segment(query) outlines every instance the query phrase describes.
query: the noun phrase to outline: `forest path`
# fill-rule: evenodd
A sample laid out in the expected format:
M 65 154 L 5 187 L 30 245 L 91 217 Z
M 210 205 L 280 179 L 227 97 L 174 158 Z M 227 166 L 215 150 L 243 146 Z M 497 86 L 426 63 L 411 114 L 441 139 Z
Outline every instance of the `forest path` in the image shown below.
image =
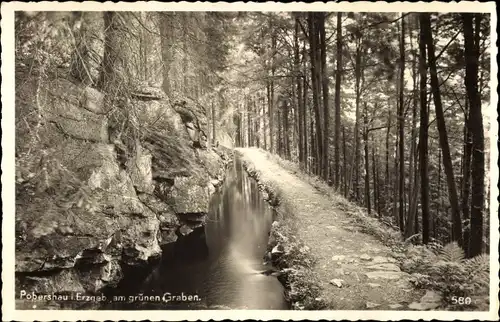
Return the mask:
M 336 208 L 330 197 L 271 159 L 268 153 L 256 148 L 238 148 L 245 161 L 253 165 L 260 174 L 260 180 L 277 188 L 280 192 L 282 199 L 293 209 L 298 230 L 297 235 L 310 249 L 317 262 L 314 269 L 320 280 L 322 291 L 321 297 L 328 303 L 328 309 L 341 310 L 401 310 L 408 309 L 409 304 L 422 298 L 422 291 L 414 289 L 409 281 L 410 275 L 401 271 L 396 259 L 391 256 L 391 250 L 373 236 L 359 231 L 360 227 L 355 224 L 353 218 L 346 212 Z

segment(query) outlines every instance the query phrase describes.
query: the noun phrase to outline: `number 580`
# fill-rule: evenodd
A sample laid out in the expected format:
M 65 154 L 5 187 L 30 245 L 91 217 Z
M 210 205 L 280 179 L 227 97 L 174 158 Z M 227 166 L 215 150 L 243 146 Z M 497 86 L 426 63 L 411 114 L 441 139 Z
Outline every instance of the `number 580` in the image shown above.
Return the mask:
M 452 299 L 452 304 L 465 305 L 470 305 L 472 301 L 473 300 L 469 297 L 461 297 L 453 296 Z

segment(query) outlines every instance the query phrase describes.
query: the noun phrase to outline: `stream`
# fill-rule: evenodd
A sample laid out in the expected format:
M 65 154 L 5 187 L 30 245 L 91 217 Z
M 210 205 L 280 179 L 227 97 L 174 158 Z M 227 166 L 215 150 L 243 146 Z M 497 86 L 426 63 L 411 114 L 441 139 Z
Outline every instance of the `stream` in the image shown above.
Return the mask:
M 141 295 L 121 303 L 113 302 L 113 309 L 156 309 L 171 310 L 214 309 L 289 309 L 289 305 L 285 299 L 283 286 L 274 276 L 261 273 L 271 268 L 270 264 L 265 264 L 263 258 L 267 246 L 269 233 L 273 219 L 273 212 L 263 198 L 255 181 L 247 175 L 240 160 L 236 156 L 232 166 L 227 171 L 225 182 L 213 196 L 205 226 L 196 229 L 191 233 L 165 248 L 160 262 L 133 292 L 128 290 L 127 294 Z M 134 277 L 124 277 L 129 280 Z

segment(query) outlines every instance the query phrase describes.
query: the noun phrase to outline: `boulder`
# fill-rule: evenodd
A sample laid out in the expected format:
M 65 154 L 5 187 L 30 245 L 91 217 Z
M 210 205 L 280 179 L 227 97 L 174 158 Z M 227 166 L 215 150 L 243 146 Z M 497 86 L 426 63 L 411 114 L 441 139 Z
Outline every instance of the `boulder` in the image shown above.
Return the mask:
M 169 229 L 165 230 L 161 229 L 160 232 L 161 239 L 160 241 L 161 245 L 164 245 L 176 242 L 178 238 L 177 234 L 176 233 L 176 229 L 172 230 Z
M 133 100 L 131 104 L 133 108 L 138 112 L 136 113 L 138 125 L 145 130 L 149 129 L 151 126 L 156 125 L 155 130 L 159 133 L 166 136 L 173 137 L 179 136 L 179 134 L 183 134 L 184 124 L 176 111 L 172 107 L 168 99 L 165 98 L 160 100 L 151 101 Z
M 78 270 L 79 278 L 80 282 L 85 290 L 94 294 L 97 293 L 105 287 L 113 287 L 117 285 L 123 277 L 121 267 L 118 262 L 110 260 L 98 265 L 93 265 L 86 268 L 81 268 Z
M 82 293 L 86 291 L 82 284 L 81 279 L 78 273 L 75 269 L 65 269 L 48 276 L 27 276 L 17 280 L 16 283 L 17 289 L 26 291 L 28 293 L 34 292 L 36 294 L 49 294 L 61 292 Z
M 195 102 L 195 101 L 185 97 L 176 97 L 173 101 L 172 105 L 176 112 L 179 114 L 189 136 L 193 147 L 203 149 L 207 148 L 207 134 L 209 133 L 208 126 L 208 120 L 206 110 L 202 105 Z
M 177 232 L 179 236 L 184 236 L 188 235 L 194 231 L 192 228 L 187 225 L 182 225 L 178 230 Z
M 177 241 L 177 236 L 176 231 L 181 225 L 180 221 L 179 221 L 178 217 L 169 210 L 168 212 L 163 212 L 158 216 L 160 223 L 160 230 L 161 238 L 160 243 L 163 245 Z
M 171 192 L 171 199 L 175 213 L 177 214 L 192 213 L 208 213 L 210 200 L 209 188 L 207 183 L 203 182 L 196 178 L 192 177 L 176 177 L 174 181 L 174 185 Z
M 147 193 L 138 193 L 138 197 L 139 199 L 142 203 L 156 214 L 157 214 L 159 221 L 160 219 L 160 225 L 162 221 L 161 219 L 163 215 L 168 215 L 172 212 L 171 208 L 168 204 L 161 200 L 153 194 Z
M 47 82 L 44 86 L 43 91 L 45 94 L 41 100 L 40 104 L 44 118 L 47 122 L 55 124 L 57 129 L 65 135 L 75 139 L 106 143 L 109 141 L 108 126 L 108 118 L 104 115 L 93 112 L 102 113 L 102 99 L 94 98 L 100 95 L 94 90 L 89 89 L 86 87 L 76 85 L 64 79 L 55 79 L 57 80 Z M 90 110 L 86 108 L 91 106 Z
M 121 229 L 125 232 L 121 234 L 122 256 L 121 261 L 130 266 L 140 266 L 146 264 L 149 260 L 157 257 L 162 253 L 158 243 L 157 236 L 159 229 L 159 222 L 155 214 L 150 210 L 147 207 L 141 217 L 133 216 L 124 216 L 121 221 Z
M 68 139 L 60 142 L 61 146 L 56 151 L 67 151 L 65 155 L 53 154 L 59 160 L 61 169 L 51 171 L 50 191 L 38 192 L 33 197 L 19 195 L 16 210 L 16 272 L 29 276 L 43 271 L 68 270 L 63 277 L 48 274 L 44 277 L 52 282 L 38 281 L 54 291 L 72 290 L 77 282 L 86 290 L 93 292 L 120 279 L 119 264 L 123 263 L 134 265 L 140 264 L 161 253 L 156 236 L 159 229 L 159 221 L 154 213 L 142 204 L 136 194 L 131 180 L 125 171 L 119 168 L 112 145 L 91 143 Z M 79 261 L 86 257 L 84 267 L 91 267 L 91 271 L 85 271 L 80 268 Z M 87 256 L 82 256 L 92 251 L 100 255 L 90 260 Z M 68 288 L 64 289 L 64 283 L 58 283 L 59 279 L 68 280 L 75 280 L 67 283 Z M 77 156 L 85 152 L 85 158 Z
M 213 182 L 214 186 L 218 186 L 222 180 L 225 173 L 225 163 L 221 157 L 212 149 L 204 150 L 199 151 L 198 156 L 199 161 L 210 177 L 211 179 L 217 182 Z
M 338 288 L 342 288 L 343 286 L 344 280 L 340 279 L 331 279 L 329 283 L 338 287 Z
M 135 154 L 126 162 L 126 167 L 136 191 L 150 193 L 154 192 L 154 187 L 152 173 L 152 156 L 148 151 L 143 148 L 139 142 L 137 142 Z
M 195 151 L 192 147 L 192 143 L 189 139 L 186 132 L 183 129 L 177 137 L 175 132 L 168 134 L 164 134 L 162 128 L 155 132 L 156 124 L 146 135 L 142 143 L 144 147 L 148 149 L 152 155 L 152 172 L 153 180 L 159 179 L 173 179 L 178 176 L 195 176 L 202 177 L 207 175 L 197 157 Z
M 105 114 L 104 105 L 104 94 L 94 88 L 90 87 L 85 87 L 83 95 L 81 95 L 80 100 L 80 105 L 87 110 L 96 114 Z

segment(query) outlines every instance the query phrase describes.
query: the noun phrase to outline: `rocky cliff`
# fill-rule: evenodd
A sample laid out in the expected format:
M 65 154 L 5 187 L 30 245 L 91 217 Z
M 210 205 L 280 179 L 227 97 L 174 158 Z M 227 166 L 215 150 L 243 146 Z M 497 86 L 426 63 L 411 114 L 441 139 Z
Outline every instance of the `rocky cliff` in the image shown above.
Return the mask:
M 161 244 L 174 242 L 180 234 L 187 234 L 195 227 L 203 225 L 211 195 L 224 178 L 225 165 L 230 159 L 229 150 L 221 146 L 212 148 L 207 142 L 208 125 L 204 107 L 191 100 L 180 97 L 170 99 L 158 88 L 144 84 L 137 85 L 130 93 L 125 106 L 134 112 L 127 121 L 141 130 L 133 143 L 133 149 L 118 135 L 110 131 L 109 111 L 104 110 L 104 95 L 94 88 L 70 81 L 71 77 L 53 77 L 41 84 L 29 70 L 17 70 L 16 75 L 16 289 L 42 293 L 65 292 L 100 292 L 103 288 L 115 285 L 122 279 L 124 267 L 140 267 L 161 255 Z

